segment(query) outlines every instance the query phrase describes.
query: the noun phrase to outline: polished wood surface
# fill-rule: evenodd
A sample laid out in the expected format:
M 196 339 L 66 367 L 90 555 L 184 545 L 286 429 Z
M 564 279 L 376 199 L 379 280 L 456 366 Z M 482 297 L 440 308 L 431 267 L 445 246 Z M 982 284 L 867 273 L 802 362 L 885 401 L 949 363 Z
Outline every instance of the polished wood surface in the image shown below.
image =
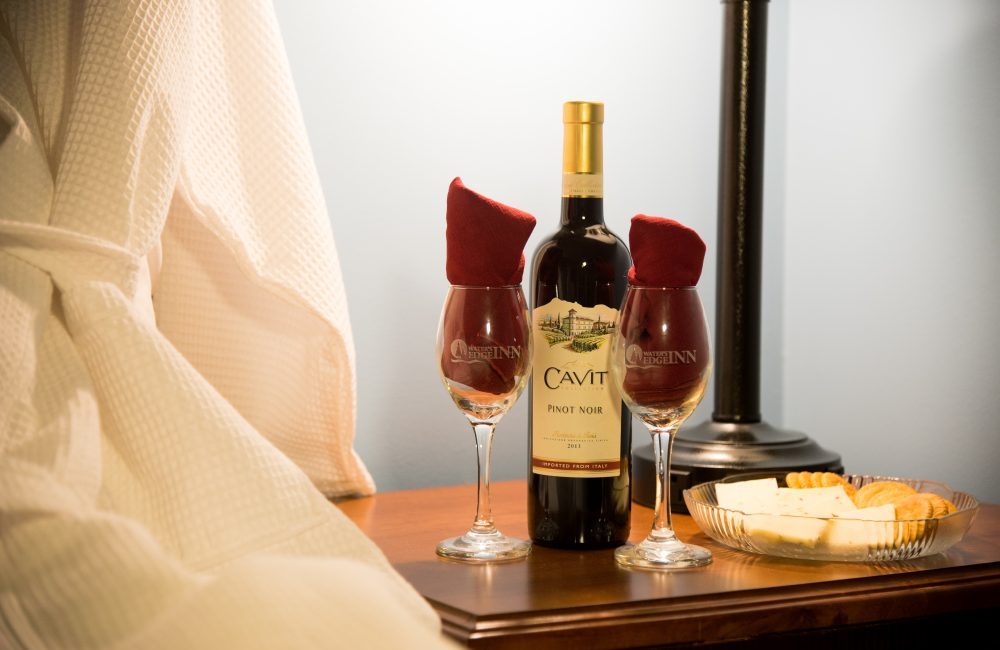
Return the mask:
M 571 552 L 535 547 L 529 559 L 505 564 L 471 566 L 437 559 L 433 549 L 441 539 L 465 532 L 474 515 L 475 485 L 467 485 L 386 493 L 338 503 L 339 507 L 381 547 L 391 562 L 438 610 L 448 634 L 475 647 L 563 648 L 568 642 L 595 649 L 727 641 L 771 635 L 1000 608 L 1000 506 L 984 505 L 966 539 L 945 553 L 912 561 L 876 565 L 801 561 L 746 554 L 720 545 L 703 535 L 689 516 L 675 515 L 674 525 L 681 538 L 711 548 L 715 560 L 709 567 L 673 572 L 653 572 L 618 568 L 610 551 Z M 494 484 L 494 519 L 505 534 L 526 537 L 524 481 Z M 633 504 L 632 540 L 639 541 L 650 528 L 651 510 Z

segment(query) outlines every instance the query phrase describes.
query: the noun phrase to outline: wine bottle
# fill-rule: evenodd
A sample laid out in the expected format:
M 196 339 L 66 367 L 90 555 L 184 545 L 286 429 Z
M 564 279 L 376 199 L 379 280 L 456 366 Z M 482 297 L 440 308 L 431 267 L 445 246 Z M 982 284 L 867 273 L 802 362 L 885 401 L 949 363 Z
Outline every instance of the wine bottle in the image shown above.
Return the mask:
M 558 231 L 540 244 L 533 257 L 531 298 L 534 353 L 529 402 L 528 524 L 532 540 L 539 545 L 577 549 L 610 547 L 625 543 L 629 533 L 631 493 L 631 419 L 610 376 L 610 338 L 617 326 L 618 310 L 625 292 L 630 258 L 625 244 L 605 226 L 603 212 L 603 103 L 567 101 L 563 111 L 564 137 L 561 217 Z

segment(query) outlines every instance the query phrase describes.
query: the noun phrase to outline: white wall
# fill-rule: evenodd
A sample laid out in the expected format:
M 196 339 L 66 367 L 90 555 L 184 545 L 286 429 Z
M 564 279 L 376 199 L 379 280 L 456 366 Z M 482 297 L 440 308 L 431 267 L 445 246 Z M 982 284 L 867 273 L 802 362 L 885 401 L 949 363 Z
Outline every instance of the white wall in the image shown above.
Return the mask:
M 606 221 L 624 238 L 630 216 L 639 211 L 678 218 L 700 231 L 710 247 L 701 287 L 710 321 L 714 318 L 716 180 L 721 7 L 715 2 L 389 2 L 363 2 L 276 2 L 277 9 L 344 268 L 358 355 L 359 402 L 357 448 L 383 490 L 474 481 L 473 436 L 438 381 L 433 352 L 438 313 L 447 285 L 444 273 L 444 212 L 447 183 L 459 174 L 470 187 L 533 213 L 540 220 L 527 252 L 558 223 L 562 101 L 591 98 L 605 102 Z M 806 431 L 843 455 L 849 469 L 941 478 L 1000 501 L 1000 484 L 990 476 L 1000 451 L 998 354 L 987 338 L 1000 311 L 995 288 L 998 196 L 998 57 L 1000 3 L 909 1 L 789 3 L 775 0 L 771 7 L 765 248 L 763 408 L 770 421 Z M 494 467 L 498 480 L 525 475 L 525 399 L 499 424 Z M 692 420 L 709 417 L 711 394 Z
M 840 450 L 852 470 L 941 478 L 993 501 L 1000 500 L 1000 353 L 996 343 L 1000 311 L 1000 29 L 1000 2 L 963 2 L 849 1 L 793 4 L 790 13 L 787 112 L 784 323 L 784 418 Z

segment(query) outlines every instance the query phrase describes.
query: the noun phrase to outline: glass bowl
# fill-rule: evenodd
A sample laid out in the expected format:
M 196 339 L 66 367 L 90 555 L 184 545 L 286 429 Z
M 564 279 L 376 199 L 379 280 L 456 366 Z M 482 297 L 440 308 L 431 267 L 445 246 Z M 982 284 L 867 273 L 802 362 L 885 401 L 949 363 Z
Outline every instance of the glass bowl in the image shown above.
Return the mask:
M 848 482 L 859 488 L 871 482 L 889 480 L 907 484 L 919 492 L 930 492 L 951 500 L 958 510 L 943 517 L 901 521 L 872 521 L 839 517 L 814 517 L 790 515 L 750 514 L 718 506 L 715 489 L 716 483 L 775 477 L 780 487 L 784 485 L 785 472 L 732 476 L 721 480 L 700 484 L 683 492 L 683 497 L 691 515 L 703 532 L 716 541 L 736 549 L 761 554 L 799 559 L 853 562 L 879 562 L 911 559 L 941 553 L 960 541 L 969 529 L 979 509 L 979 502 L 970 494 L 954 490 L 943 483 L 926 480 L 863 475 L 844 475 Z

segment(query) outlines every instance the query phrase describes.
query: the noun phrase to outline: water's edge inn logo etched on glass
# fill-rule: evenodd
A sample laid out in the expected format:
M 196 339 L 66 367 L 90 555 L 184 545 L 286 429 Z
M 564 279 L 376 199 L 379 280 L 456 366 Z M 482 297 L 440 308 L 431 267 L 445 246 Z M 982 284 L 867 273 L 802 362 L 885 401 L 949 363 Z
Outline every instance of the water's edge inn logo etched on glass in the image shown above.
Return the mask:
M 640 369 L 666 365 L 686 365 L 695 363 L 697 359 L 697 350 L 643 351 L 639 344 L 630 344 L 625 351 L 625 367 L 631 369 Z
M 620 439 L 621 399 L 609 376 L 610 341 L 618 326 L 618 310 L 604 305 L 586 306 L 555 298 L 533 311 L 533 332 L 535 351 L 533 368 L 532 433 L 532 471 L 537 474 L 588 478 L 619 476 L 621 464 Z
M 490 360 L 501 359 L 519 359 L 521 355 L 521 349 L 517 346 L 469 346 L 464 339 L 455 339 L 450 343 L 451 361 L 455 363 L 465 363 L 470 364 L 485 363 Z

